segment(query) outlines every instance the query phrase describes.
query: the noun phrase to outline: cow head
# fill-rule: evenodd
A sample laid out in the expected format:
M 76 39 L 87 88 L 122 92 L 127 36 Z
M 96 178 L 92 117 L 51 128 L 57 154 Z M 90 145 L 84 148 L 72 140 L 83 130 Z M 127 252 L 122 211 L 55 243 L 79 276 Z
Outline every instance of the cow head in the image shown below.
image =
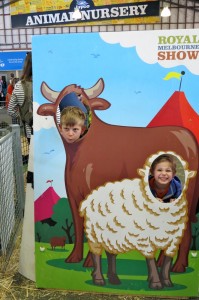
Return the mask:
M 96 98 L 103 92 L 104 86 L 104 82 L 102 78 L 100 78 L 96 83 L 95 85 L 90 88 L 86 89 L 82 88 L 81 87 L 74 84 L 69 85 L 67 86 L 60 92 L 52 90 L 45 82 L 42 82 L 41 87 L 41 92 L 44 97 L 49 101 L 52 102 L 47 104 L 42 104 L 38 109 L 37 113 L 40 115 L 45 116 L 53 116 L 56 123 L 56 117 L 57 109 L 64 96 L 72 92 L 74 92 L 77 96 L 84 104 L 88 105 L 91 111 L 98 110 L 104 110 L 110 107 L 110 103 L 107 101 L 101 98 Z

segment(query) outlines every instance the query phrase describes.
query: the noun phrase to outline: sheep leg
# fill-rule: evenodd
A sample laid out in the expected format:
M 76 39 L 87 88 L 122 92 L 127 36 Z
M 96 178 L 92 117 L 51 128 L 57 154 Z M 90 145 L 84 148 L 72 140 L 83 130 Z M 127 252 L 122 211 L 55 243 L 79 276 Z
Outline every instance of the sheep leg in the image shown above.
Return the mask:
M 92 273 L 93 283 L 96 285 L 101 285 L 99 286 L 105 285 L 105 281 L 102 274 L 101 263 L 101 255 L 96 254 L 92 253 L 92 257 L 94 269 Z
M 117 277 L 116 268 L 116 255 L 110 253 L 106 251 L 107 258 L 108 262 L 108 271 L 107 275 L 109 282 L 110 283 L 116 285 L 120 284 L 121 282 L 118 276 Z
M 167 256 L 165 256 L 164 259 L 160 274 L 160 277 L 162 282 L 164 286 L 169 287 L 173 286 L 173 285 L 170 278 L 170 272 L 172 264 L 172 258 Z
M 149 284 L 149 288 L 154 289 L 161 289 L 163 288 L 163 284 L 161 283 L 160 278 L 157 267 L 156 262 L 154 258 L 146 258 L 147 265 L 148 269 L 148 276 Z

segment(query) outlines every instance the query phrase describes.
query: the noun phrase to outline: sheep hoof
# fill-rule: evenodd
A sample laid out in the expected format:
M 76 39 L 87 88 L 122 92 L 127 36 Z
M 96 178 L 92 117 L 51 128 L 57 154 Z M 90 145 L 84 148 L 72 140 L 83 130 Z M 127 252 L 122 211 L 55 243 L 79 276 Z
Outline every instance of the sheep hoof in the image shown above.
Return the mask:
M 96 285 L 100 286 L 104 286 L 106 284 L 103 278 L 102 279 L 98 279 L 94 278 L 96 279 L 93 278 L 93 283 Z
M 100 286 L 104 286 L 106 284 L 104 278 L 103 277 L 99 275 L 97 277 L 97 274 L 95 273 L 92 274 L 93 282 L 94 284 Z
M 173 286 L 172 282 L 168 279 L 166 280 L 165 278 L 163 281 L 163 285 L 166 287 L 172 287 Z
M 150 282 L 149 284 L 149 288 L 152 289 L 158 290 L 163 288 L 163 284 L 159 281 L 160 282 Z
M 117 285 L 121 284 L 121 282 L 119 278 L 116 274 L 112 274 L 112 275 L 107 274 L 108 280 L 110 284 Z

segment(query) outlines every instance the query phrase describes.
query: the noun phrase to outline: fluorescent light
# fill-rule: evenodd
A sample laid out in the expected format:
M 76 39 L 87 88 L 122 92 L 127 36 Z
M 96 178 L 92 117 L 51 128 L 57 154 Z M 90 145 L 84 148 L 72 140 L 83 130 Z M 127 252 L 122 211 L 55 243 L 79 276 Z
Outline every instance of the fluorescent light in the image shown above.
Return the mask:
M 161 13 L 161 17 L 170 17 L 171 16 L 171 12 L 169 8 L 168 7 L 164 7 Z
M 82 15 L 78 7 L 75 7 L 74 10 L 72 17 L 73 19 L 77 20 L 82 18 Z

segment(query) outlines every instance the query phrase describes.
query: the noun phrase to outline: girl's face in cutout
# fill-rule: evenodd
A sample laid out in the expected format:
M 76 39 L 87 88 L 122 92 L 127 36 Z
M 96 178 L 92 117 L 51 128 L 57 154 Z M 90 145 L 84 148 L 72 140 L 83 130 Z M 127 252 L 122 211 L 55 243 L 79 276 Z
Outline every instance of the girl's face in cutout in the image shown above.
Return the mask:
M 168 186 L 170 182 L 174 176 L 175 175 L 173 171 L 171 163 L 167 161 L 163 161 L 159 163 L 155 166 L 155 168 L 153 174 L 155 181 L 156 185 L 159 187 L 161 187 Z

